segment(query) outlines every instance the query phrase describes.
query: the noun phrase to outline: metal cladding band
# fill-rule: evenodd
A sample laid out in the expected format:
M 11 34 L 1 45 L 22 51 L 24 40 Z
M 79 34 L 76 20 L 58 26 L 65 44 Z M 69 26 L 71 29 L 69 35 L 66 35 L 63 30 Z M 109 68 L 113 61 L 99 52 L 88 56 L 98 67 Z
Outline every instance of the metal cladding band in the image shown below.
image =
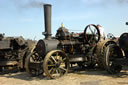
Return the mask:
M 45 26 L 45 31 L 44 36 L 45 34 L 45 39 L 50 39 L 51 37 L 51 5 L 49 4 L 44 4 L 44 12 Z

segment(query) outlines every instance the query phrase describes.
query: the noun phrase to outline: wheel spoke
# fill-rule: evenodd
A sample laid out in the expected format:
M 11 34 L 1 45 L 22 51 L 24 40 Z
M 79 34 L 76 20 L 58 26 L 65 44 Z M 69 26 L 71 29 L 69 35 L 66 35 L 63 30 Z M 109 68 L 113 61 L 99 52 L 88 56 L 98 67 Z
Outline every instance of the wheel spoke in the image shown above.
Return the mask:
M 35 55 L 36 61 L 39 61 L 40 56 L 39 55 L 38 56 L 36 52 Z
M 51 56 L 51 57 L 56 64 L 57 62 L 53 56 Z
M 56 56 L 58 56 L 58 52 L 56 52 Z
M 48 67 L 53 67 L 57 65 L 53 64 L 52 65 L 48 65 Z
M 51 72 L 54 68 L 51 68 L 49 71 L 50 74 Z
M 91 28 L 89 24 L 89 28 L 92 34 L 94 34 L 94 33 Z
M 63 61 L 67 60 L 66 59 L 66 58 L 67 57 L 63 58 Z
M 56 73 L 59 74 L 58 69 L 56 69 Z
M 96 29 L 94 29 L 94 34 L 96 34 Z
M 54 74 L 56 70 L 54 67 L 51 73 L 52 74 Z
M 65 71 L 66 71 L 68 70 L 62 67 L 59 68 Z
M 32 60 L 36 61 L 35 60 L 34 55 L 31 55 Z
M 58 73 L 59 72 L 61 76 L 62 74 L 61 69 L 59 67 L 58 69 Z
M 68 58 L 67 60 L 67 57 L 62 57 L 62 62 L 61 63 L 67 62 Z

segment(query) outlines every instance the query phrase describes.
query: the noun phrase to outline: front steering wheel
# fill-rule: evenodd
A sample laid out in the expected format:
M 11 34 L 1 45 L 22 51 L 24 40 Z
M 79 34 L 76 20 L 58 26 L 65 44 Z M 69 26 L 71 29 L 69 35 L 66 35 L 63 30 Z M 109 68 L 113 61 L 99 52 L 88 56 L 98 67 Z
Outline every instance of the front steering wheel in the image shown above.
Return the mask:
M 84 42 L 90 44 L 96 44 L 100 39 L 100 32 L 99 28 L 95 25 L 94 24 L 90 24 L 86 26 L 84 32 Z

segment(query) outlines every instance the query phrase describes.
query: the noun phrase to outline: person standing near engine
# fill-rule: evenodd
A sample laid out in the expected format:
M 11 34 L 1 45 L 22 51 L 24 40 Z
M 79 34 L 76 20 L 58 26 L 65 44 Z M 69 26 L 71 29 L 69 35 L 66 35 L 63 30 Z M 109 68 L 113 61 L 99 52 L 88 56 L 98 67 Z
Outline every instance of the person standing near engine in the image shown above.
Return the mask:
M 100 32 L 100 35 L 101 39 L 99 40 L 105 40 L 105 36 L 104 29 L 101 25 L 98 24 L 97 26 Z

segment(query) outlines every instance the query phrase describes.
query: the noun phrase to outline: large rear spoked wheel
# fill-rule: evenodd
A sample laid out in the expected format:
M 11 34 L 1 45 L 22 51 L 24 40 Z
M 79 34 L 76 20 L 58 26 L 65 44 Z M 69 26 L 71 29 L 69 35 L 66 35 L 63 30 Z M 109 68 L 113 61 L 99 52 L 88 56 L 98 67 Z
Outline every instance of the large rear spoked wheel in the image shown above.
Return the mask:
M 114 60 L 118 58 L 121 58 L 123 55 L 120 49 L 117 45 L 111 44 L 112 45 L 108 45 L 105 49 L 104 56 L 103 57 L 104 67 L 109 73 L 113 74 L 117 74 L 121 71 L 122 67 L 122 66 L 115 63 Z
M 28 55 L 26 59 L 25 66 L 26 71 L 32 76 L 40 76 L 38 75 L 43 74 L 43 68 L 42 70 L 43 66 L 43 58 L 42 57 L 38 55 L 39 54 L 35 52 L 37 51 L 34 51 Z
M 44 60 L 43 67 L 45 73 L 47 77 L 52 78 L 52 79 L 60 77 L 67 73 L 69 68 L 69 59 L 68 58 L 63 51 L 58 50 L 55 50 L 51 51 L 46 55 Z

